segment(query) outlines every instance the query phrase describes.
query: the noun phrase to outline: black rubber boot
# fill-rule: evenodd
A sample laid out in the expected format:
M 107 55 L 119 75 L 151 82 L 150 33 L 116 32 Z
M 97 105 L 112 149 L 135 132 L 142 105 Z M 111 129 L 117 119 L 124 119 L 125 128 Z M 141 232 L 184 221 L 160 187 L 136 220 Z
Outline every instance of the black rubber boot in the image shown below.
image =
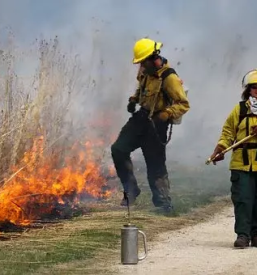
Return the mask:
M 235 242 L 234 241 L 234 246 L 235 248 L 239 248 L 243 249 L 249 247 L 249 238 L 248 238 L 245 236 L 238 236 Z
M 253 247 L 257 247 L 257 234 L 255 237 L 254 235 L 251 239 L 251 246 Z
M 124 192 L 124 196 L 122 200 L 121 201 L 120 205 L 123 206 L 128 206 L 128 202 L 130 207 L 131 206 L 135 203 L 137 197 L 140 195 L 141 191 L 138 187 L 137 189 L 135 189 L 132 193 L 128 193 Z

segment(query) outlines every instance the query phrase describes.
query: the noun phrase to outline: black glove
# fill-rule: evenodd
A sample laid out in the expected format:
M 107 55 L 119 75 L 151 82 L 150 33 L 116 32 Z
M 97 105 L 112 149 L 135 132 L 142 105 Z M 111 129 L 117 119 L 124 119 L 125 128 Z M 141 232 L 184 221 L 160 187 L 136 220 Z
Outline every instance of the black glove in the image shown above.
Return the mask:
M 213 154 L 211 155 L 211 159 L 215 157 L 215 156 L 219 154 L 221 155 L 217 156 L 213 162 L 214 165 L 216 165 L 216 162 L 224 160 L 224 154 L 220 154 L 225 148 L 222 146 L 218 144 L 214 150 Z
M 253 134 L 257 135 L 257 126 L 255 125 L 256 126 L 252 126 L 251 129 L 251 131 L 252 129 L 251 134 Z
M 130 113 L 134 113 L 136 110 L 136 102 L 132 101 L 130 101 L 127 106 L 127 111 Z

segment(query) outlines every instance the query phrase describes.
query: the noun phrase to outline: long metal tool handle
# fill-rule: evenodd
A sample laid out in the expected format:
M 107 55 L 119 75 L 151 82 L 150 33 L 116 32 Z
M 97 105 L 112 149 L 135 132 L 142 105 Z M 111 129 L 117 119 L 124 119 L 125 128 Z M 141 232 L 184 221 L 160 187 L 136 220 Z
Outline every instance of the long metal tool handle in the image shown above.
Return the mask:
M 207 165 L 208 165 L 220 156 L 223 155 L 231 150 L 232 150 L 241 144 L 247 141 L 256 135 L 254 134 L 252 134 L 235 143 L 231 146 L 224 150 L 220 153 L 215 156 L 216 157 L 211 158 L 211 157 L 207 159 L 208 160 L 204 163 Z
M 128 219 L 128 224 L 130 224 L 130 207 L 129 202 L 130 204 L 129 199 L 129 197 L 127 193 L 128 192 L 124 192 L 124 197 L 127 202 L 127 206 L 128 216 L 127 215 Z

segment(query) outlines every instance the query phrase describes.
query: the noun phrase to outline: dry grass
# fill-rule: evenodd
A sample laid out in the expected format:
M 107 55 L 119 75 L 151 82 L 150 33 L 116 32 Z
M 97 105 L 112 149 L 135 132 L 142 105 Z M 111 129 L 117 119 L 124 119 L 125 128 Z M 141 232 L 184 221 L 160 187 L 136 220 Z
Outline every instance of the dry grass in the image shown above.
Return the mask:
M 19 238 L 17 233 L 12 241 L 0 242 L 0 258 L 2 274 L 114 274 L 111 268 L 114 263 L 118 263 L 120 259 L 120 230 L 123 225 L 127 223 L 126 211 L 124 209 L 106 210 L 114 204 L 110 201 L 105 204 L 95 205 L 91 205 L 95 210 L 99 209 L 99 213 L 91 211 L 86 215 L 75 218 L 70 221 L 64 221 L 54 225 L 48 225 L 41 229 L 34 229 L 23 232 Z M 176 230 L 186 226 L 191 226 L 197 223 L 205 221 L 230 203 L 229 198 L 215 199 L 214 202 L 201 208 L 195 209 L 185 214 L 175 217 L 166 217 L 152 213 L 146 210 L 143 211 L 132 208 L 132 222 L 145 232 L 147 236 L 148 242 L 154 241 L 158 234 L 167 231 Z
M 44 146 L 51 149 L 45 153 L 53 153 L 53 150 L 59 148 L 60 158 L 61 152 L 65 151 L 63 146 L 67 144 L 68 135 L 74 131 L 72 127 L 72 121 L 67 119 L 72 96 L 75 94 L 75 88 L 77 84 L 80 70 L 77 58 L 71 55 L 66 55 L 62 52 L 57 38 L 48 41 L 44 40 L 37 41 L 30 52 L 24 53 L 16 47 L 14 40 L 14 36 L 10 31 L 8 41 L 2 46 L 0 58 L 0 69 L 1 73 L 0 84 L 0 96 L 1 100 L 0 107 L 1 114 L 0 119 L 0 170 L 1 180 L 9 175 L 11 167 L 17 164 L 23 156 L 25 151 L 29 150 L 33 144 L 33 140 L 40 135 L 44 135 Z M 30 62 L 36 62 L 33 69 L 35 75 L 31 75 L 24 77 L 19 75 L 16 70 L 23 62 L 28 65 L 32 65 L 26 59 L 33 60 Z M 21 67 L 26 70 L 26 64 Z
M 65 224 L 63 229 L 66 232 L 79 232 L 83 229 L 92 230 L 95 232 L 112 232 L 117 237 L 109 239 L 109 244 L 105 243 L 100 244 L 92 242 L 87 244 L 87 249 L 91 244 L 92 248 L 97 246 L 97 252 L 92 260 L 77 260 L 60 264 L 38 269 L 35 274 L 55 274 L 116 274 L 112 267 L 112 265 L 119 263 L 120 257 L 120 238 L 119 240 L 120 229 L 126 222 L 123 211 L 109 211 L 102 213 L 95 213 L 89 217 L 79 218 L 78 222 Z M 211 204 L 202 208 L 196 209 L 189 213 L 178 217 L 165 217 L 148 214 L 137 211 L 133 212 L 133 222 L 146 233 L 148 242 L 154 241 L 159 234 L 163 232 L 181 229 L 186 226 L 191 226 L 209 219 L 223 208 L 229 205 L 229 200 L 227 198 L 217 200 Z

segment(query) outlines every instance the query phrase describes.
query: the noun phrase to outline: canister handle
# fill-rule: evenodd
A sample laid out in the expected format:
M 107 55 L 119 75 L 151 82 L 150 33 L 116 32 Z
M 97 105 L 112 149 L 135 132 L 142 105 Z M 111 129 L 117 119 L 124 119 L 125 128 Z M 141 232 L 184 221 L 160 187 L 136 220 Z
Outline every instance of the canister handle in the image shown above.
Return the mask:
M 144 250 L 144 255 L 143 256 L 138 258 L 139 261 L 144 260 L 147 256 L 147 248 L 146 237 L 145 233 L 140 230 L 138 230 L 138 234 L 139 233 L 143 236 Z

